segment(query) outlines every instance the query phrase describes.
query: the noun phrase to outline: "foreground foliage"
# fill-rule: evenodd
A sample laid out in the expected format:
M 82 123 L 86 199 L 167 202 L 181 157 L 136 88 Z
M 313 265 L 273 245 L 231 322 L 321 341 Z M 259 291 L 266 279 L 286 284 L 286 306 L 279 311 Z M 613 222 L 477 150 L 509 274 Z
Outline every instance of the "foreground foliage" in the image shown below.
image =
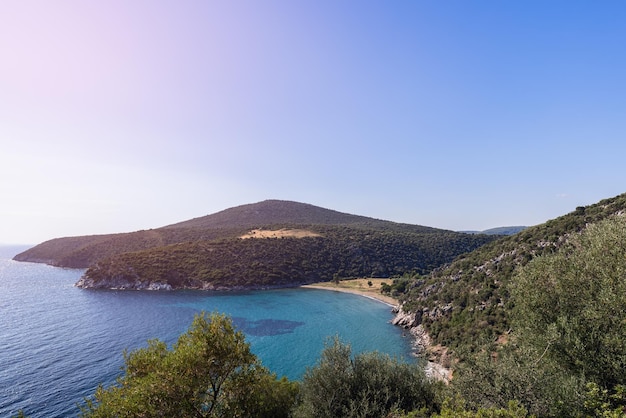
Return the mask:
M 437 409 L 437 385 L 427 379 L 421 366 L 417 364 L 404 363 L 378 353 L 364 353 L 352 357 L 350 346 L 342 343 L 335 338 L 333 343 L 325 348 L 317 365 L 306 372 L 301 385 L 301 403 L 295 411 L 294 416 L 299 418 L 368 417 L 384 417 L 396 411 L 416 411 L 423 417 Z
M 246 342 L 243 333 L 234 330 L 231 320 L 219 314 L 208 315 L 204 313 L 195 317 L 189 330 L 179 338 L 172 350 L 168 350 L 165 343 L 157 340 L 150 341 L 148 347 L 125 354 L 125 374 L 119 378 L 117 384 L 109 388 L 98 388 L 93 399 L 87 400 L 82 417 L 287 417 L 297 395 L 297 385 L 284 379 L 279 380 L 259 363 Z
M 453 399 L 448 399 L 444 401 L 441 413 L 439 414 L 432 415 L 431 418 L 526 418 L 530 416 L 525 408 L 515 401 L 510 401 L 505 408 L 492 407 L 490 408 L 479 408 L 476 410 L 468 409 L 467 403 L 458 397 Z M 407 418 L 411 418 L 410 414 Z
M 124 375 L 119 378 L 117 384 L 107 388 L 99 387 L 93 398 L 87 400 L 82 409 L 82 417 L 298 417 L 302 418 L 323 417 L 370 417 L 401 416 L 405 411 L 415 417 L 425 417 L 439 411 L 439 398 L 442 386 L 427 379 L 421 365 L 405 363 L 378 353 L 364 353 L 352 357 L 351 347 L 336 340 L 325 348 L 318 363 L 307 371 L 301 383 L 278 379 L 259 364 L 241 333 L 235 330 L 230 319 L 218 314 L 207 315 L 203 313 L 195 318 L 191 327 L 170 350 L 159 340 L 150 341 L 148 347 L 125 354 Z
M 512 287 L 516 307 L 515 311 L 516 329 L 523 338 L 545 352 L 566 369 L 606 387 L 626 383 L 626 219 L 621 216 L 612 220 L 589 226 L 583 234 L 574 238 L 556 254 L 536 259 L 519 272 Z

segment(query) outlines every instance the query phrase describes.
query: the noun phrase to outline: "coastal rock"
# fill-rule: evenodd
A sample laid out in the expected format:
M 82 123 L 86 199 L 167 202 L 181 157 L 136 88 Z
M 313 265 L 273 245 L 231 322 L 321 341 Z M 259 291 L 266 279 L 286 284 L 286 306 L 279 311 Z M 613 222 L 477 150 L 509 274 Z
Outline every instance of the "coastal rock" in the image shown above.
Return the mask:
M 452 379 L 452 373 L 451 369 L 445 367 L 441 364 L 431 361 L 427 361 L 425 368 L 425 374 L 429 377 L 434 379 L 440 381 L 447 383 Z
M 98 276 L 94 277 L 88 274 L 84 274 L 75 285 L 77 287 L 87 289 L 99 289 L 122 290 L 164 290 L 168 291 L 173 289 L 170 284 L 157 281 L 142 280 L 136 275 L 129 275 L 127 271 L 127 274 L 119 275 L 121 274 L 104 277 Z
M 75 284 L 76 287 L 86 289 L 131 290 L 168 291 L 179 289 L 213 291 L 232 291 L 255 290 L 263 290 L 292 287 L 298 287 L 299 283 L 288 285 L 242 285 L 236 284 L 230 285 L 216 284 L 212 282 L 207 282 L 199 280 L 174 278 L 169 281 L 144 279 L 140 277 L 130 269 L 120 274 L 102 274 L 98 266 L 92 270 L 86 272 Z
M 408 313 L 403 311 L 401 306 L 399 306 L 394 308 L 392 312 L 396 314 L 391 324 L 395 325 L 400 326 L 406 329 L 409 329 L 418 325 L 419 325 L 415 313 Z
M 395 313 L 395 318 L 391 321 L 393 325 L 400 326 L 408 330 L 413 338 L 413 349 L 416 356 L 426 358 L 427 362 L 425 368 L 426 376 L 448 383 L 451 378 L 452 373 L 449 367 L 443 364 L 447 361 L 447 355 L 437 355 L 438 350 L 434 347 L 430 336 L 421 323 L 421 311 L 419 315 L 414 312 L 404 312 L 401 306 L 394 308 L 392 312 Z
M 147 290 L 172 290 L 172 286 L 166 283 L 150 283 L 150 284 L 147 288 Z

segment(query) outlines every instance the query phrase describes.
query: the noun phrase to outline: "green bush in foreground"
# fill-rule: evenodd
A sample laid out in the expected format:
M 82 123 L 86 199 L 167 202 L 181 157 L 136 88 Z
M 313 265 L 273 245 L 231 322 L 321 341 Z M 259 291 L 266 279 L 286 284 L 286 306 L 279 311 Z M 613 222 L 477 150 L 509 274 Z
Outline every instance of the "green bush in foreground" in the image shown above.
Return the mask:
M 294 412 L 294 416 L 299 418 L 368 417 L 386 417 L 397 411 L 415 411 L 415 417 L 426 417 L 437 409 L 437 385 L 427 379 L 421 366 L 417 364 L 402 363 L 385 355 L 374 352 L 361 354 L 352 357 L 350 346 L 335 339 L 332 345 L 328 345 L 323 352 L 316 366 L 307 370 L 301 384 L 301 402 Z
M 93 399 L 87 400 L 82 412 L 82 417 L 278 417 L 287 417 L 297 395 L 297 384 L 283 379 L 279 380 L 258 362 L 241 332 L 235 330 L 230 319 L 222 315 L 202 313 L 196 316 L 189 330 L 181 336 L 170 351 L 162 341 L 151 340 L 148 347 L 125 354 L 125 374 L 118 379 L 117 385 L 107 388 L 99 387 Z
M 456 398 L 453 400 L 448 399 L 444 402 L 441 413 L 439 414 L 432 415 L 431 418 L 527 418 L 531 417 L 528 413 L 525 408 L 520 405 L 517 401 L 509 401 L 506 408 L 480 408 L 476 411 L 468 410 L 465 402 L 461 398 Z

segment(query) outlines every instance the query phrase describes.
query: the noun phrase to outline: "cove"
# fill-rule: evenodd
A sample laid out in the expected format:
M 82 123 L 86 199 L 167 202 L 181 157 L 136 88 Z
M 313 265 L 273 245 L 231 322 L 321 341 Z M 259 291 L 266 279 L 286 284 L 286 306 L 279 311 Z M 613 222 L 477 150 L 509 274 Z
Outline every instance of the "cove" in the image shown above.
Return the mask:
M 69 417 L 78 415 L 78 403 L 94 392 L 98 384 L 111 385 L 120 373 L 124 351 L 146 346 L 147 340 L 157 338 L 171 344 L 189 327 L 194 315 L 202 311 L 223 313 L 230 316 L 238 329 L 243 331 L 253 351 L 265 366 L 278 375 L 294 380 L 300 379 L 307 368 L 315 364 L 326 342 L 336 336 L 352 346 L 353 352 L 377 351 L 412 361 L 410 339 L 402 337 L 402 330 L 390 324 L 393 315 L 389 306 L 362 296 L 322 290 L 301 288 L 243 292 L 174 291 L 170 292 L 82 290 L 73 286 L 83 271 L 57 268 L 39 264 L 14 262 L 10 259 L 12 252 L 0 252 L 0 372 L 0 416 L 10 416 L 22 408 L 29 417 Z

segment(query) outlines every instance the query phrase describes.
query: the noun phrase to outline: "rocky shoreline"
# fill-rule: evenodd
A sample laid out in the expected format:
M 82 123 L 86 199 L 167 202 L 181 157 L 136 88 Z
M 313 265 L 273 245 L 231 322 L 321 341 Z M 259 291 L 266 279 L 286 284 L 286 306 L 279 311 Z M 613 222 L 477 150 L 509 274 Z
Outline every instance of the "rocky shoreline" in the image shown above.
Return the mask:
M 446 349 L 434 346 L 429 335 L 422 325 L 417 319 L 415 313 L 408 313 L 403 311 L 401 306 L 399 305 L 392 309 L 396 316 L 392 321 L 393 325 L 400 326 L 407 330 L 413 338 L 413 347 L 415 355 L 426 359 L 427 363 L 425 369 L 427 376 L 446 382 L 450 381 L 452 377 L 452 371 L 449 364 L 449 360 Z
M 239 291 L 280 289 L 298 287 L 299 283 L 286 285 L 282 284 L 274 285 L 256 285 L 258 286 L 245 285 L 225 286 L 197 280 L 194 281 L 190 280 L 176 285 L 155 281 L 136 279 L 131 281 L 124 277 L 115 277 L 105 280 L 96 280 L 84 274 L 73 286 L 84 289 L 103 290 L 151 291 L 165 291 L 188 290 L 213 291 Z
M 417 357 L 425 358 L 427 362 L 425 368 L 427 376 L 446 382 L 449 382 L 452 376 L 452 372 L 449 366 L 449 360 L 445 349 L 433 346 L 432 341 L 427 332 L 417 319 L 415 313 L 408 313 L 404 312 L 398 300 L 391 297 L 377 293 L 362 291 L 356 289 L 309 285 L 305 285 L 300 287 L 342 292 L 355 294 L 377 300 L 390 306 L 395 316 L 391 323 L 396 326 L 406 329 L 413 339 L 412 346 L 414 355 Z

